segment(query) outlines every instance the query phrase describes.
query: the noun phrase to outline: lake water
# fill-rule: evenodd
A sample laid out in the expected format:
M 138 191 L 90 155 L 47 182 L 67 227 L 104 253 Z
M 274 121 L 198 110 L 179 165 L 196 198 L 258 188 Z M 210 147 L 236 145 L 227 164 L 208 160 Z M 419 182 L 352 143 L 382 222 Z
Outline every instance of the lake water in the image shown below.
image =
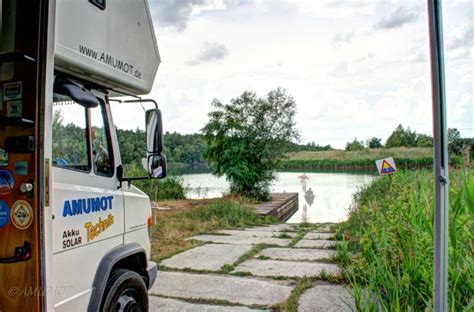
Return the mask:
M 309 173 L 295 172 L 278 172 L 278 179 L 272 184 L 271 192 L 299 192 L 299 209 L 288 221 L 289 223 L 312 222 L 338 222 L 346 220 L 347 216 L 348 210 L 352 202 L 352 196 L 358 189 L 376 179 L 376 176 L 364 174 L 338 173 Z M 187 198 L 199 199 L 206 198 L 214 198 L 219 197 L 229 189 L 229 185 L 224 177 L 219 178 L 207 173 L 189 174 L 182 175 L 183 183 L 187 190 L 186 193 Z M 304 188 L 302 180 L 307 181 Z

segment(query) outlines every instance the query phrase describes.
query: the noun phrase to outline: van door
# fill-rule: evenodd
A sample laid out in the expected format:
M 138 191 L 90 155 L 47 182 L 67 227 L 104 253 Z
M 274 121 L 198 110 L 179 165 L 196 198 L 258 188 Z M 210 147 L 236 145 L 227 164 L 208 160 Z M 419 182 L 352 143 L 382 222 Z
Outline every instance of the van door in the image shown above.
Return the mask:
M 123 244 L 124 221 L 123 216 L 123 196 L 116 173 L 116 157 L 110 129 L 108 106 L 102 97 L 96 93 L 98 105 L 94 107 L 87 107 L 76 102 L 66 94 L 61 93 L 60 80 L 57 76 L 53 105 L 52 139 L 53 223 L 53 266 L 55 285 L 65 285 L 70 287 L 68 292 L 55 292 L 55 305 L 56 311 L 86 310 L 91 296 L 93 280 L 100 262 L 106 253 L 115 247 Z M 60 79 L 61 73 L 57 73 Z
M 48 8 L 48 1 L 0 0 L 0 190 L 0 311 L 39 311 L 45 304 L 45 291 L 43 246 L 43 194 L 42 175 L 44 159 L 43 152 L 43 139 L 45 99 L 44 93 L 46 81 L 46 43 Z

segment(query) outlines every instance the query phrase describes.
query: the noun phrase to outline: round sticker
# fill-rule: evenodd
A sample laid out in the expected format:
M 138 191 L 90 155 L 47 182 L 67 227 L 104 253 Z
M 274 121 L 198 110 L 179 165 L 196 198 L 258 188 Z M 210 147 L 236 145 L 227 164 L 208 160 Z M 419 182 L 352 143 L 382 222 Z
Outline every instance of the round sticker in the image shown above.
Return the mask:
M 11 174 L 8 170 L 0 170 L 0 194 L 7 194 L 13 190 L 14 184 L 14 180 Z
M 0 201 L 0 228 L 4 227 L 8 222 L 10 218 L 10 210 L 8 206 L 5 201 L 1 200 Z
M 26 201 L 22 200 L 17 200 L 13 205 L 11 211 L 11 219 L 14 226 L 20 230 L 24 230 L 28 228 L 32 224 L 33 218 L 33 210 L 30 204 Z

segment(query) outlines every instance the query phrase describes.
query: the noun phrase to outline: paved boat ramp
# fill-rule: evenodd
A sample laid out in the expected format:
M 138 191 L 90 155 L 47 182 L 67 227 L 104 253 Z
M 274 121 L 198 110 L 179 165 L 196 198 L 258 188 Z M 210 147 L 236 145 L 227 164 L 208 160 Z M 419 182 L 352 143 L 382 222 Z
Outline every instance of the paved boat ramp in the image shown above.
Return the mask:
M 312 285 L 302 293 L 298 300 L 298 311 L 355 311 L 355 305 L 349 289 L 343 285 L 336 283 L 341 269 L 333 262 L 335 241 L 329 225 L 314 225 L 308 228 L 295 224 L 278 224 L 244 229 L 224 230 L 205 235 L 198 235 L 188 238 L 203 242 L 203 245 L 190 249 L 160 262 L 158 277 L 150 292 L 150 311 L 279 311 L 282 306 L 290 297 L 294 297 L 299 278 L 306 277 L 312 278 Z

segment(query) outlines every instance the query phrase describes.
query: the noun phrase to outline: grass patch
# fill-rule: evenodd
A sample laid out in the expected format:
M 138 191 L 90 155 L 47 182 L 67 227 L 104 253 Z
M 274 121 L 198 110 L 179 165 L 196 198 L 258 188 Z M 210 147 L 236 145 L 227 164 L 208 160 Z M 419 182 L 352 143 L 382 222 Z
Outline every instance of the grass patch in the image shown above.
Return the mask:
M 236 268 L 232 265 L 230 264 L 226 264 L 222 266 L 221 271 L 224 273 L 229 273 L 235 269 Z
M 344 275 L 351 284 L 355 292 L 361 294 L 363 289 L 374 295 L 374 303 L 358 299 L 356 303 L 361 310 L 370 309 L 375 304 L 388 311 L 423 311 L 432 309 L 433 283 L 433 234 L 434 180 L 432 172 L 425 170 L 420 171 L 400 172 L 392 176 L 378 179 L 355 195 L 355 204 L 347 222 L 338 229 L 338 234 L 349 242 L 338 247 L 339 261 L 344 270 Z M 450 203 L 449 220 L 449 287 L 448 297 L 450 311 L 464 311 L 472 309 L 474 284 L 474 239 L 472 233 L 474 226 L 474 178 L 471 173 L 452 171 L 450 177 L 449 199 Z M 353 253 L 354 257 L 350 258 L 349 252 Z
M 285 239 L 291 239 L 292 237 L 286 233 L 282 233 L 277 236 L 276 237 L 276 238 Z
M 220 199 L 201 205 L 196 205 L 193 209 L 178 211 L 168 211 L 159 214 L 153 227 L 152 252 L 152 259 L 159 262 L 161 260 L 172 256 L 178 253 L 203 244 L 202 242 L 185 239 L 200 233 L 207 233 L 218 229 L 231 228 L 254 226 L 277 223 L 276 219 L 267 217 L 263 218 L 256 214 L 253 209 L 239 202 L 230 200 Z
M 302 239 L 303 239 L 306 234 L 313 230 L 317 227 L 317 225 L 308 223 L 302 223 L 298 225 L 297 230 L 297 236 L 293 238 L 288 247 L 289 248 L 293 247 Z
M 230 200 L 221 199 L 207 205 L 198 207 L 189 211 L 185 211 L 181 213 L 184 218 L 191 219 L 203 222 L 207 222 L 210 220 L 216 222 L 219 227 L 224 228 L 234 228 L 279 223 L 274 217 L 269 217 L 263 218 L 256 214 L 252 208 L 239 202 Z
M 296 284 L 290 296 L 287 301 L 283 303 L 276 306 L 271 307 L 272 311 L 279 311 L 296 312 L 298 307 L 298 302 L 300 298 L 304 291 L 312 287 L 313 283 L 317 278 L 304 277 L 296 279 Z
M 222 299 L 218 299 L 196 298 L 184 298 L 172 296 L 160 295 L 154 295 L 152 294 L 151 296 L 164 298 L 173 299 L 180 301 L 188 302 L 191 303 L 200 304 L 215 305 L 226 306 L 243 307 L 242 305 L 230 302 L 230 301 Z M 263 309 L 266 307 L 262 305 L 251 305 L 250 307 L 258 309 Z
M 199 235 L 207 235 L 222 236 L 233 236 L 231 235 L 226 233 L 210 232 L 200 232 L 196 234 Z
M 240 257 L 238 258 L 236 262 L 234 262 L 233 266 L 236 267 L 240 264 L 252 258 L 262 251 L 263 249 L 273 247 L 277 247 L 277 245 L 265 244 L 257 244 L 252 247 L 252 249 L 247 252 Z
M 236 273 L 232 273 L 232 275 L 237 276 L 244 277 L 248 277 L 253 275 L 249 272 L 234 272 Z

